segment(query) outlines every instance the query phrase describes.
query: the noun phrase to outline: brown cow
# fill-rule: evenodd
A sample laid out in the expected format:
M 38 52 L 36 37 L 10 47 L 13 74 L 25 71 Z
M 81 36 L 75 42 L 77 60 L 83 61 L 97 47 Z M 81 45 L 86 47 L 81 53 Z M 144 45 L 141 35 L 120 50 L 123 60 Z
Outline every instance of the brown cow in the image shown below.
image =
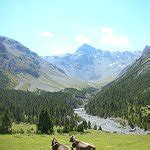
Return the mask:
M 52 146 L 52 150 L 68 150 L 70 149 L 66 146 L 57 142 L 58 141 L 54 138 L 53 138 L 51 146 Z
M 82 142 L 76 139 L 75 136 L 71 136 L 70 141 L 71 142 L 73 142 L 72 147 L 72 150 L 73 150 L 73 148 L 76 148 L 76 150 L 96 150 L 95 146 L 92 145 L 88 143 Z

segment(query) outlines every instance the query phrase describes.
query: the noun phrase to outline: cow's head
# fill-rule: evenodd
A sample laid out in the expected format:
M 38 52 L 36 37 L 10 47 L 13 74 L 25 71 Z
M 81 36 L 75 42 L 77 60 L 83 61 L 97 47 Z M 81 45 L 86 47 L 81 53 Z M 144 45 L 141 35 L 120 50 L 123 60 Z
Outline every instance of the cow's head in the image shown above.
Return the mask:
M 75 136 L 72 135 L 70 138 L 70 142 L 74 142 L 76 140 Z
M 58 143 L 56 139 L 54 137 L 52 140 L 51 146 L 53 146 L 57 144 Z

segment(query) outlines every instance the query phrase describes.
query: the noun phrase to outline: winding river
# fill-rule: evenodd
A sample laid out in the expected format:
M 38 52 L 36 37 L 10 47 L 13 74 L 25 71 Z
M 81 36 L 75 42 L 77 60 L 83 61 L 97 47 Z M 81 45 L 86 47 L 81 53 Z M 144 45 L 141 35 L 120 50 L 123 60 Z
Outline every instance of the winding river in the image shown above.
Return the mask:
M 134 128 L 136 129 L 131 129 L 131 127 L 129 125 L 121 126 L 119 122 L 118 123 L 117 119 L 113 118 L 106 118 L 106 119 L 95 116 L 88 115 L 85 110 L 84 108 L 76 108 L 78 109 L 74 109 L 74 112 L 87 121 L 87 122 L 90 121 L 92 126 L 94 126 L 96 124 L 99 129 L 99 127 L 100 125 L 103 131 L 107 131 L 111 133 L 115 133 L 130 134 L 147 134 L 147 132 L 144 131 L 144 130 L 137 127 Z M 148 134 L 149 133 L 150 133 L 149 131 Z

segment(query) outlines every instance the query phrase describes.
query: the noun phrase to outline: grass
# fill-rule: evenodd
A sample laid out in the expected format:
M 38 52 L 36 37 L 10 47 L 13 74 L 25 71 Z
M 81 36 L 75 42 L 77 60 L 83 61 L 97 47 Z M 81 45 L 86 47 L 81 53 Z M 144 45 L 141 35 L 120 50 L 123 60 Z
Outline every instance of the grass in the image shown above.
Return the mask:
M 31 134 L 36 133 L 36 126 L 34 125 L 22 123 L 19 124 L 13 123 L 12 128 L 13 129 L 11 129 L 13 133 L 22 133 Z
M 24 134 L 18 134 L 20 133 L 9 135 L 0 135 L 0 150 L 47 150 L 51 149 L 51 140 L 54 136 L 60 143 L 63 143 L 69 147 L 71 147 L 71 143 L 69 142 L 69 138 L 72 133 L 68 134 L 58 135 L 60 134 L 55 133 L 55 135 L 43 135 L 31 134 L 33 133 L 28 134 L 27 132 L 30 128 L 35 130 L 35 125 L 23 124 L 16 125 L 18 124 L 13 124 L 13 130 L 20 130 L 21 128 L 24 130 Z M 99 131 L 92 130 L 88 130 L 86 133 L 82 134 L 78 133 L 74 133 L 77 138 L 82 141 L 83 141 L 94 144 L 95 145 L 97 150 L 150 150 L 150 135 L 133 135 L 115 134 L 107 133 Z

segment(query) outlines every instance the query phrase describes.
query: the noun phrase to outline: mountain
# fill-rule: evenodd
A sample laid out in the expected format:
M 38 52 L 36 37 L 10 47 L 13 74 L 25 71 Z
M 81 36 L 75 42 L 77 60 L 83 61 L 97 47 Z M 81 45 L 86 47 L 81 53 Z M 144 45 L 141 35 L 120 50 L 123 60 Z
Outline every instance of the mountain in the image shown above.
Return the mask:
M 91 101 L 87 104 L 86 109 L 89 114 L 98 115 L 98 116 L 107 117 L 113 116 L 114 117 L 121 117 L 127 119 L 128 119 L 129 123 L 132 127 L 135 125 L 137 125 L 145 129 L 145 130 L 150 129 L 150 115 L 149 111 L 150 105 L 150 47 L 148 46 L 147 45 L 143 51 L 142 56 L 126 69 L 122 75 L 120 77 L 104 87 Z
M 67 54 L 63 56 L 49 56 L 43 57 L 45 60 L 49 62 L 54 64 L 64 70 L 68 75 L 84 80 L 88 81 L 103 80 L 109 78 L 113 76 L 117 76 L 123 69 L 138 58 L 141 54 L 140 52 L 127 52 L 129 51 L 121 52 L 114 52 L 104 51 L 99 49 L 95 49 L 95 48 L 87 44 L 83 44 L 82 46 L 78 48 L 76 52 L 73 54 Z
M 0 75 L 1 73 L 0 82 L 1 83 L 0 88 L 4 88 L 5 87 L 32 91 L 38 89 L 49 91 L 55 91 L 63 89 L 67 87 L 71 87 L 78 88 L 85 86 L 86 86 L 86 83 L 68 76 L 64 71 L 52 64 L 44 61 L 43 59 L 26 47 L 20 43 L 12 39 L 2 36 L 0 36 Z

